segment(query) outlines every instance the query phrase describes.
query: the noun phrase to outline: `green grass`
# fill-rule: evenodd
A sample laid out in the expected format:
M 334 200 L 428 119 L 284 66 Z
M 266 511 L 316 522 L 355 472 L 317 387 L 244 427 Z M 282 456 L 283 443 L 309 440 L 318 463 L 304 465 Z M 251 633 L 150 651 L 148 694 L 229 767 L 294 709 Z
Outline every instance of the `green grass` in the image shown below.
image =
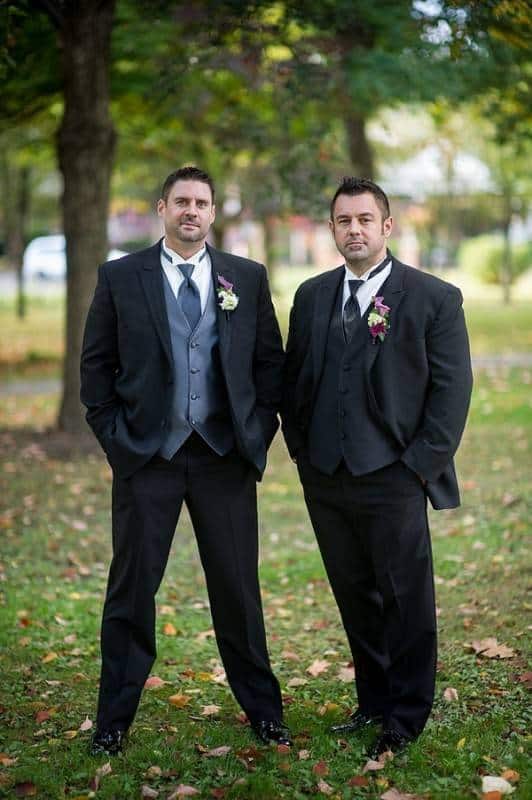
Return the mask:
M 325 761 L 332 798 L 378 798 L 391 787 L 434 800 L 472 800 L 481 796 L 481 776 L 512 769 L 520 774 L 513 797 L 519 800 L 532 797 L 525 676 L 530 652 L 530 598 L 526 596 L 532 464 L 530 448 L 532 368 L 503 367 L 477 371 L 470 418 L 458 460 L 464 504 L 456 511 L 431 513 L 440 635 L 437 700 L 423 737 L 380 772 L 369 774 L 367 786 L 349 785 L 352 778 L 362 774 L 366 736 L 341 740 L 329 733 L 330 725 L 343 719 L 356 703 L 351 683 L 340 681 L 340 670 L 349 664 L 347 645 L 309 523 L 296 473 L 279 436 L 273 444 L 268 471 L 259 489 L 261 520 L 261 581 L 272 661 L 285 695 L 287 720 L 296 736 L 294 752 L 286 755 L 257 745 L 226 685 L 215 682 L 220 661 L 212 635 L 206 592 L 190 523 L 184 514 L 177 531 L 165 579 L 158 597 L 158 658 L 153 672 L 168 683 L 145 692 L 124 756 L 111 760 L 112 770 L 94 791 L 94 773 L 107 760 L 90 758 L 86 751 L 91 732 L 79 730 L 86 717 L 94 719 L 99 663 L 98 633 L 110 550 L 110 471 L 98 451 L 46 432 L 57 412 L 58 394 L 0 396 L 0 472 L 2 552 L 0 574 L 0 798 L 22 796 L 25 781 L 39 798 L 95 798 L 122 800 L 140 797 L 140 785 L 149 784 L 165 800 L 179 784 L 193 785 L 203 797 L 270 799 L 320 797 L 314 765 Z M 51 353 L 57 370 L 60 353 L 60 304 L 51 301 L 31 310 L 25 342 L 20 337 L 26 323 L 10 326 L 10 345 L 2 337 L 0 369 L 13 377 L 49 374 L 27 368 L 29 352 Z M 508 310 L 479 297 L 466 300 L 475 353 L 497 353 L 506 349 L 526 351 L 524 327 L 531 310 L 525 303 Z M 513 649 L 511 659 L 477 657 L 469 645 L 488 636 Z M 317 658 L 328 660 L 328 670 L 315 679 L 305 670 Z M 206 757 L 200 748 L 231 747 L 226 756 Z M 175 693 L 191 699 L 180 709 L 167 701 Z M 458 700 L 447 703 L 442 693 L 450 687 L 458 691 Z M 202 715 L 205 705 L 221 706 L 215 718 Z M 1 330 L 12 311 L 0 304 Z M 290 292 L 286 286 L 280 312 L 288 312 Z M 164 623 L 173 623 L 175 635 L 164 634 Z M 296 677 L 307 681 L 301 686 L 288 685 Z M 158 777 L 148 772 L 150 767 L 161 768 Z

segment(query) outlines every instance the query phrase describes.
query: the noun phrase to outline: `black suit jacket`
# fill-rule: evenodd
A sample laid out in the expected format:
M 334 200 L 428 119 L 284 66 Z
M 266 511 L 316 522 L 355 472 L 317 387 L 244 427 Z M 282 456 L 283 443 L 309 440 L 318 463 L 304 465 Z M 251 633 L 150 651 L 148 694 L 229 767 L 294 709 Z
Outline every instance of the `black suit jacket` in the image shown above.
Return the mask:
M 465 425 L 472 385 L 472 375 L 468 339 L 459 289 L 435 277 L 405 265 L 393 258 L 391 274 L 380 293 L 391 310 L 389 316 L 390 328 L 383 342 L 373 342 L 368 329 L 363 374 L 359 378 L 364 381 L 371 410 L 378 423 L 392 435 L 402 450 L 401 458 L 410 468 L 427 481 L 426 491 L 434 508 L 448 508 L 458 506 L 460 501 L 453 459 Z M 329 325 L 338 289 L 345 273 L 343 266 L 307 280 L 297 289 L 291 314 L 285 368 L 283 407 L 282 411 L 283 431 L 290 454 L 294 456 L 305 443 L 324 360 Z
M 164 427 L 171 408 L 174 381 L 179 381 L 180 375 L 174 375 L 170 334 L 165 302 L 159 244 L 103 265 L 99 269 L 97 286 L 87 317 L 81 357 L 81 399 L 87 410 L 86 418 L 103 448 L 113 469 L 122 477 L 129 477 L 157 452 L 164 437 Z M 211 258 L 214 287 L 218 288 L 217 276 L 221 275 L 232 284 L 240 303 L 231 313 L 217 309 L 221 368 L 224 375 L 238 451 L 256 468 L 259 478 L 265 466 L 267 450 L 278 426 L 277 413 L 281 401 L 283 353 L 281 336 L 271 300 L 265 267 L 255 262 L 207 247 Z

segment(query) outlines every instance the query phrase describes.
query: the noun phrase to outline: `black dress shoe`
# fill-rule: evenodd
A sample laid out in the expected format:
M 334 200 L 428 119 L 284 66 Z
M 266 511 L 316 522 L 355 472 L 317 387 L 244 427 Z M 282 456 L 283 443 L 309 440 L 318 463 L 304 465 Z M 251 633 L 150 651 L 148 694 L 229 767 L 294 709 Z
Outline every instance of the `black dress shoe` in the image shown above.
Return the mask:
M 262 720 L 252 725 L 253 730 L 261 741 L 267 744 L 274 744 L 279 745 L 292 746 L 292 741 L 289 729 L 282 722 L 275 720 L 268 721 Z
M 115 755 L 122 751 L 125 736 L 125 732 L 118 729 L 97 729 L 93 736 L 90 749 L 91 755 Z
M 379 756 L 386 752 L 391 751 L 394 755 L 404 750 L 409 743 L 411 741 L 394 730 L 384 730 L 382 734 L 374 740 L 368 749 L 367 753 L 369 758 L 373 760 L 378 760 Z
M 364 713 L 358 709 L 352 714 L 347 722 L 335 725 L 331 727 L 331 732 L 345 734 L 354 732 L 365 729 L 372 725 L 377 725 L 381 722 L 381 718 L 377 716 L 371 716 Z

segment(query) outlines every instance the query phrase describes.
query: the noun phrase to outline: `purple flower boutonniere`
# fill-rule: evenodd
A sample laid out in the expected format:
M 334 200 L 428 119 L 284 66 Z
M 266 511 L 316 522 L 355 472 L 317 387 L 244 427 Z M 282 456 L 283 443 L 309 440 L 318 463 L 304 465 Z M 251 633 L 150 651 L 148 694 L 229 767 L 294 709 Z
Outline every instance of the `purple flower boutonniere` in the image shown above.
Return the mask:
M 222 275 L 218 274 L 217 277 L 219 285 L 217 292 L 219 301 L 219 305 L 221 309 L 227 312 L 234 311 L 239 303 L 239 297 L 233 292 L 233 284 L 226 280 Z
M 375 344 L 378 338 L 382 342 L 390 329 L 389 315 L 391 308 L 383 303 L 383 296 L 377 296 L 373 298 L 373 306 L 368 316 L 368 325 L 373 344 Z

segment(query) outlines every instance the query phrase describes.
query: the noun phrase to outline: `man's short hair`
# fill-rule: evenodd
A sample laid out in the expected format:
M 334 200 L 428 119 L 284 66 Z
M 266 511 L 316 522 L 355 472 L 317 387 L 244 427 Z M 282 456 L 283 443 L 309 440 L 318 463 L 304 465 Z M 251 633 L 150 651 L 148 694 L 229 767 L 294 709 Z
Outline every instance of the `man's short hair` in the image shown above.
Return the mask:
M 387 196 L 383 190 L 375 183 L 368 179 L 348 176 L 344 176 L 331 202 L 330 211 L 330 218 L 333 220 L 334 209 L 336 201 L 339 195 L 343 194 L 353 196 L 367 193 L 371 193 L 375 198 L 375 200 L 381 211 L 384 220 L 390 216 L 390 208 Z
M 194 166 L 185 166 L 173 172 L 166 178 L 162 187 L 161 194 L 162 199 L 166 202 L 169 194 L 173 186 L 177 181 L 182 180 L 197 181 L 205 183 L 210 187 L 213 205 L 214 204 L 215 194 L 214 182 L 208 173 Z

